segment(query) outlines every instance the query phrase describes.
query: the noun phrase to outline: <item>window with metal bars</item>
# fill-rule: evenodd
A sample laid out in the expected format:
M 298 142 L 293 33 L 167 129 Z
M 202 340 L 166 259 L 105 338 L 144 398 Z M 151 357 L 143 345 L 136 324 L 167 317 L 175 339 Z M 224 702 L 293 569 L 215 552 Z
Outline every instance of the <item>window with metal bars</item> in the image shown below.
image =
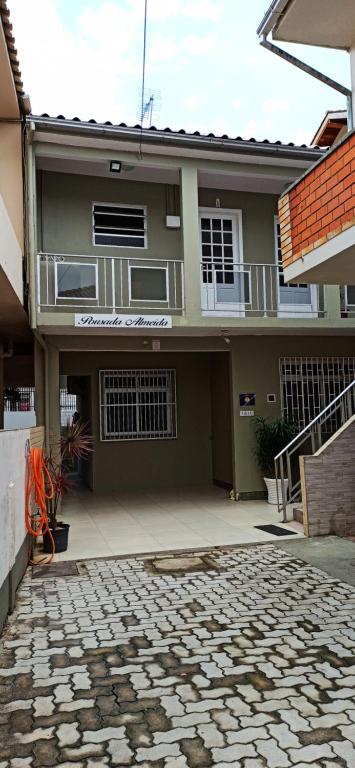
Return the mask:
M 93 203 L 93 239 L 94 245 L 113 246 L 132 248 L 145 248 L 147 244 L 146 241 L 146 208 L 142 206 L 135 206 Z
M 355 357 L 282 357 L 280 361 L 280 373 L 282 413 L 284 418 L 295 423 L 301 429 L 306 426 L 330 403 L 342 392 L 349 383 L 355 379 Z M 333 431 L 339 426 L 337 422 L 338 415 L 334 414 L 333 421 L 329 422 Z
M 131 370 L 104 370 L 100 372 L 100 418 L 101 440 L 142 440 L 175 438 L 177 433 L 176 424 L 176 373 L 174 369 L 133 369 Z

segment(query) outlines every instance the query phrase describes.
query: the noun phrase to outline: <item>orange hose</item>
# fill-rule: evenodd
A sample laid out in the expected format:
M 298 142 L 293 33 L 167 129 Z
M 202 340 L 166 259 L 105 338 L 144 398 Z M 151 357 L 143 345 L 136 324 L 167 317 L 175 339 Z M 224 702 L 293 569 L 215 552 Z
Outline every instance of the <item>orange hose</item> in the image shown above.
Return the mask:
M 55 544 L 49 526 L 46 504 L 47 500 L 53 499 L 54 489 L 52 479 L 44 460 L 42 448 L 34 447 L 28 452 L 26 471 L 25 500 L 25 518 L 26 528 L 29 533 L 36 538 L 41 535 L 48 533 L 51 540 L 52 548 L 52 554 L 47 558 L 42 559 L 39 563 L 50 563 L 55 553 Z M 49 488 L 49 493 L 46 492 L 45 481 L 47 477 Z M 38 514 L 34 515 L 32 510 L 33 506 L 36 508 Z

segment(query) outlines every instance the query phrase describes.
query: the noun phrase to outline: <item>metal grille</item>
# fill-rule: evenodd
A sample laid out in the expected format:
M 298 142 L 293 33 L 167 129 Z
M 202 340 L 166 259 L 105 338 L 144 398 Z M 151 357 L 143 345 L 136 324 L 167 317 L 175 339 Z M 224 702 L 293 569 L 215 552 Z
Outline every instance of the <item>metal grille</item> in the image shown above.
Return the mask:
M 176 438 L 176 372 L 172 369 L 133 369 L 131 370 L 104 370 L 100 372 L 100 427 L 102 440 L 131 440 Z
M 34 402 L 34 394 L 35 392 L 34 387 L 15 387 L 11 386 L 4 389 L 4 412 L 23 412 L 34 411 L 35 407 Z
M 310 358 L 306 357 L 280 358 L 280 375 L 282 414 L 284 418 L 295 423 L 301 429 L 307 425 L 338 395 L 344 390 L 347 385 L 355 379 L 355 357 L 342 358 L 338 357 Z M 329 425 L 332 430 L 337 429 L 337 416 L 334 414 L 334 423 Z
M 61 427 L 65 427 L 72 423 L 73 416 L 77 409 L 77 395 L 69 394 L 67 389 L 62 388 L 64 389 L 60 389 L 60 421 Z

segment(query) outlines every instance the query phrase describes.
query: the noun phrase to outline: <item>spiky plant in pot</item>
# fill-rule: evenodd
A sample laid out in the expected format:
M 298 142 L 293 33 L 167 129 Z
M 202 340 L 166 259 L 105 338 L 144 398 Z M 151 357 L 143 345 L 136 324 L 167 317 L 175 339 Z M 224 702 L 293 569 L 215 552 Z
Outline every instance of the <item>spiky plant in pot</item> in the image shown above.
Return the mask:
M 69 524 L 58 521 L 57 517 L 63 497 L 75 486 L 70 476 L 74 461 L 80 459 L 87 459 L 92 450 L 93 437 L 88 433 L 87 424 L 78 421 L 75 423 L 67 426 L 59 440 L 54 440 L 50 450 L 45 457 L 45 463 L 53 488 L 53 493 L 47 504 L 47 513 L 51 535 L 44 534 L 44 548 L 46 552 L 51 552 L 53 547 L 52 538 L 54 539 L 56 552 L 67 550 Z

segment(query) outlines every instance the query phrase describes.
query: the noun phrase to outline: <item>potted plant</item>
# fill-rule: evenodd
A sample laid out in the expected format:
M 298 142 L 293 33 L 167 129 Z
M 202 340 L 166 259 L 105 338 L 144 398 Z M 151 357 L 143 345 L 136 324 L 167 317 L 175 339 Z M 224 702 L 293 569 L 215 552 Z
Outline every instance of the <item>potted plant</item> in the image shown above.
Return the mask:
M 277 487 L 278 485 L 279 499 L 282 495 L 281 478 L 276 481 L 275 474 L 274 458 L 296 435 L 298 431 L 296 425 L 281 418 L 272 420 L 268 420 L 261 416 L 257 416 L 255 420 L 256 448 L 255 453 L 258 464 L 263 474 L 268 493 L 268 503 L 273 504 L 277 504 Z M 286 495 L 288 488 L 288 480 L 284 479 L 284 485 Z
M 46 532 L 43 537 L 44 551 L 51 554 L 54 546 L 56 553 L 66 551 L 68 546 L 69 524 L 57 520 L 57 516 L 60 510 L 62 498 L 73 488 L 73 482 L 70 475 L 74 468 L 74 462 L 82 458 L 87 458 L 92 449 L 92 436 L 88 434 L 86 425 L 78 421 L 66 427 L 59 441 L 54 443 L 45 458 L 46 467 L 53 486 L 53 492 L 47 503 L 47 511 L 50 533 Z

